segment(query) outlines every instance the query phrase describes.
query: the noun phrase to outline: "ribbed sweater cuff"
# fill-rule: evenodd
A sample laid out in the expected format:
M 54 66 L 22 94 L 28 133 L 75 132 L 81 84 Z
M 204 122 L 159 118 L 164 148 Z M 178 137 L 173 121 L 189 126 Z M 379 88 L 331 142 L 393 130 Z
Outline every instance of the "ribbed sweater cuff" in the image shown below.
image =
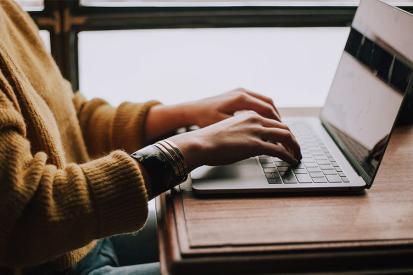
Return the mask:
M 102 237 L 114 234 L 135 231 L 143 226 L 147 218 L 148 212 L 147 204 L 148 200 L 144 180 L 135 161 L 129 155 L 122 151 L 115 151 L 107 156 L 81 165 L 89 184 L 95 206 L 98 214 L 99 225 L 98 226 L 98 234 Z

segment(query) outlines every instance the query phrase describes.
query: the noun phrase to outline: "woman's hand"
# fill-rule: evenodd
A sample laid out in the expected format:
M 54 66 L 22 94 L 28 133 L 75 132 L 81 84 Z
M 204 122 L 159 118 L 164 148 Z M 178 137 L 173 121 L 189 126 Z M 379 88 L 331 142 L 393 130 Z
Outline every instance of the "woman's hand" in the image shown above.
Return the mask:
M 196 125 L 202 127 L 210 125 L 230 117 L 239 111 L 249 110 L 254 111 L 264 117 L 276 120 L 281 121 L 280 115 L 271 98 L 262 95 L 242 88 L 240 88 L 223 94 L 191 102 L 184 104 L 185 108 L 185 115 L 190 125 Z
M 301 157 L 300 148 L 294 136 L 286 125 L 274 119 L 266 118 L 254 112 L 245 112 L 204 128 L 194 131 L 174 136 L 169 138 L 179 147 L 187 163 L 189 170 L 192 170 L 202 165 L 222 165 L 231 163 L 255 156 L 260 155 L 268 155 L 278 157 L 292 164 L 297 164 Z
M 279 113 L 271 99 L 267 97 L 245 89 L 240 88 L 217 96 L 204 99 L 176 105 L 160 105 L 152 107 L 148 114 L 145 131 L 147 144 L 153 142 L 161 137 L 171 133 L 179 128 L 189 126 L 196 125 L 202 127 L 210 125 L 230 117 L 235 113 L 239 111 L 248 110 L 254 111 L 264 117 L 280 121 L 280 117 Z

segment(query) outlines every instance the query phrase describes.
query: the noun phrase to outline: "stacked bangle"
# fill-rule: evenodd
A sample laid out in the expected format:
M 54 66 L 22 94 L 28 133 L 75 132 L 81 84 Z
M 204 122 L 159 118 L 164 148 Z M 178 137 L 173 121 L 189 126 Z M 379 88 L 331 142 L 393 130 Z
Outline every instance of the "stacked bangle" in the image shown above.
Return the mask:
M 184 158 L 182 154 L 178 148 L 172 141 L 166 139 L 153 144 L 156 146 L 164 152 L 167 157 L 171 160 L 171 164 L 175 172 L 176 177 L 181 181 L 181 182 L 186 180 L 188 173 L 188 169 L 184 160 Z
M 170 140 L 166 139 L 145 147 L 138 151 L 134 152 L 131 156 L 135 159 L 142 165 L 149 177 L 150 186 L 149 187 L 152 198 L 158 195 L 180 183 L 186 180 L 189 173 L 188 169 L 183 156 L 177 145 Z

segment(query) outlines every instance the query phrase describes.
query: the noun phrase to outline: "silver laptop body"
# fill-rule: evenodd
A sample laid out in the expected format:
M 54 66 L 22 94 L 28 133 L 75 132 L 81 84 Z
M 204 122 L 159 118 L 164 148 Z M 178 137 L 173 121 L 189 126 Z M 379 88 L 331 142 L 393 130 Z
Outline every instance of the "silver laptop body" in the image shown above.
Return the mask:
M 198 194 L 286 192 L 360 191 L 371 187 L 390 137 L 406 94 L 413 92 L 413 38 L 410 33 L 413 28 L 413 16 L 403 11 L 376 0 L 362 0 L 354 18 L 348 39 L 326 101 L 319 117 L 301 117 L 284 119 L 298 139 L 302 150 L 303 158 L 299 166 L 293 167 L 279 159 L 263 156 L 248 159 L 231 165 L 212 167 L 200 167 L 191 173 L 193 191 Z

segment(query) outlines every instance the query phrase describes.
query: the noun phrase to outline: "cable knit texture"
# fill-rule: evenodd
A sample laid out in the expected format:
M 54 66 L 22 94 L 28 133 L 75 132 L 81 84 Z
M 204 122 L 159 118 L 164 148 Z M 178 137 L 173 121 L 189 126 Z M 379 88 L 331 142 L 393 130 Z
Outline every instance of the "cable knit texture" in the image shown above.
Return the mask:
M 100 99 L 88 101 L 78 93 L 73 93 L 68 82 L 63 79 L 56 65 L 47 52 L 38 35 L 38 29 L 27 14 L 10 0 L 0 0 L 0 221 L 0 273 L 4 274 L 3 269 L 15 270 L 48 262 L 55 270 L 62 270 L 75 264 L 93 248 L 97 239 L 114 234 L 138 230 L 145 223 L 147 216 L 147 194 L 142 176 L 136 163 L 127 153 L 143 146 L 144 131 L 146 116 L 150 107 L 159 103 L 154 101 L 143 104 L 123 103 L 116 109 Z

